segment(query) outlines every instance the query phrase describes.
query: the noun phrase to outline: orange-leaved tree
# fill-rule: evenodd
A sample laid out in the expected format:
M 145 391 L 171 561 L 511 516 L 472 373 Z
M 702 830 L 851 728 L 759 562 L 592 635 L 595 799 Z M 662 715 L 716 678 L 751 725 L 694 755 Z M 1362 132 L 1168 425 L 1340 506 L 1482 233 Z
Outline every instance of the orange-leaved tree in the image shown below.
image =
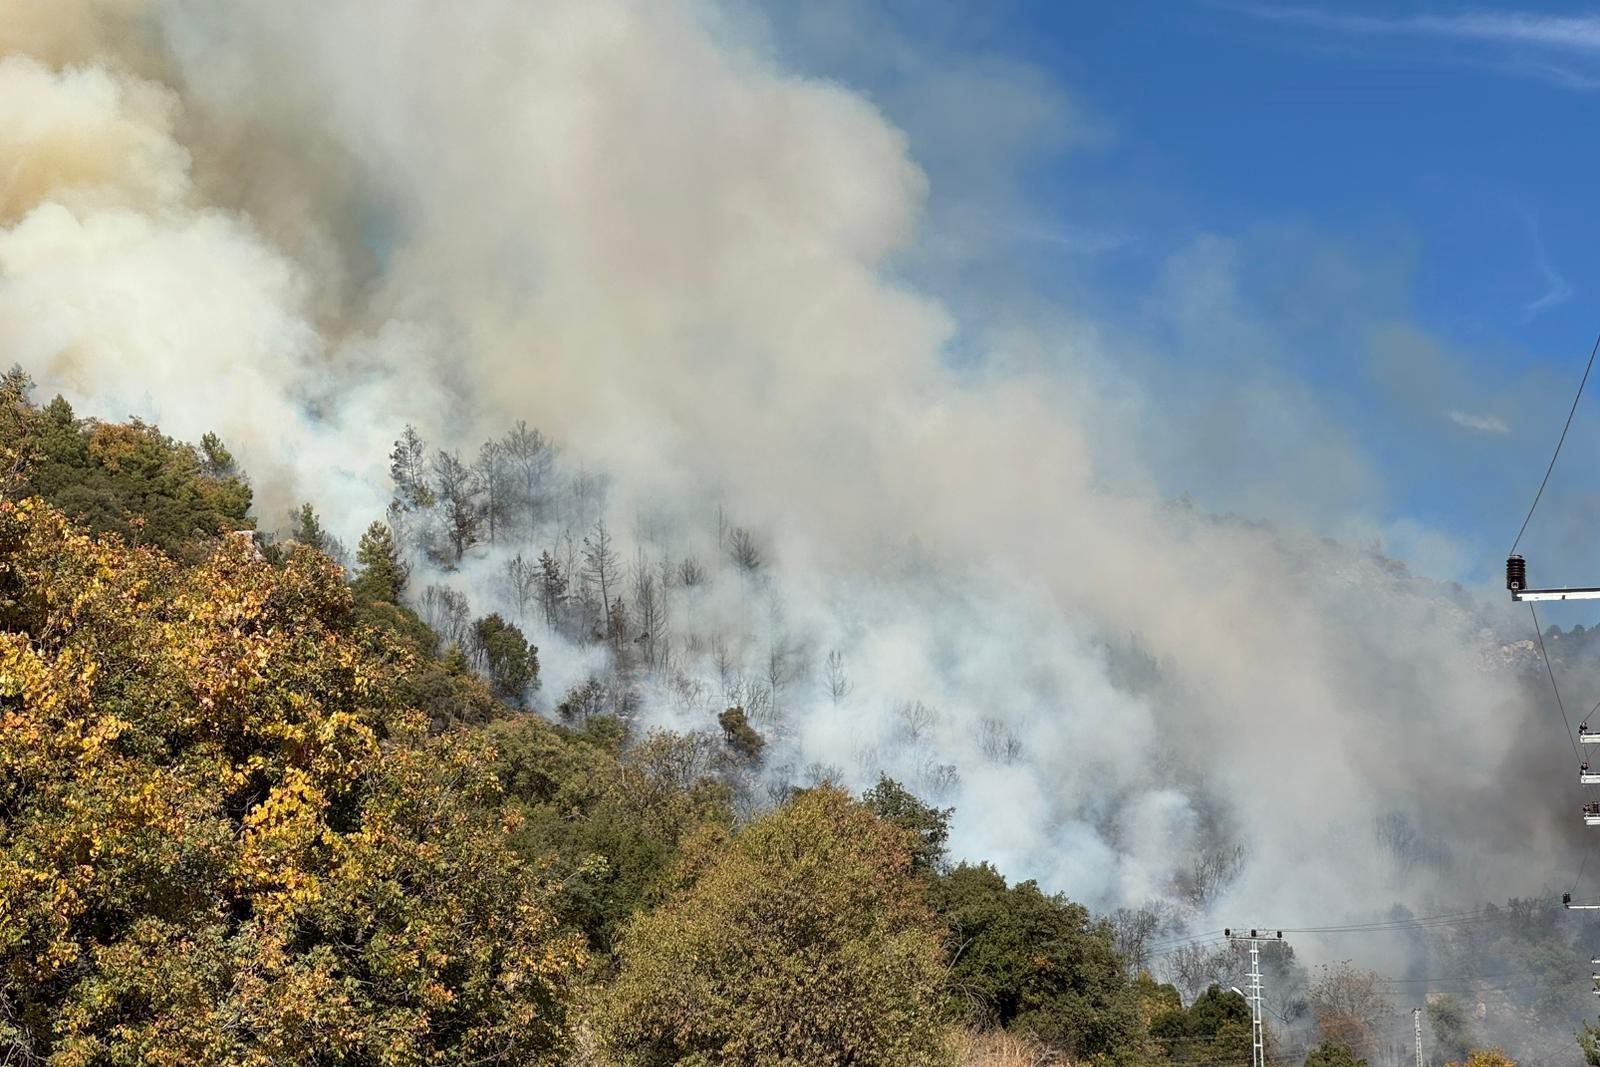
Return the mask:
M 463 731 L 430 736 L 424 719 L 401 704 L 393 681 L 408 654 L 351 627 L 351 598 L 337 568 L 320 552 L 297 550 L 278 568 L 258 559 L 248 543 L 226 541 L 201 563 L 184 567 L 156 551 L 88 537 L 47 504 L 0 499 L 0 1047 L 14 1049 L 9 1062 L 61 1064 L 555 1063 L 561 1058 L 570 988 L 585 962 L 580 940 L 558 929 L 550 901 L 557 888 L 505 843 L 515 817 L 502 799 L 488 742 Z

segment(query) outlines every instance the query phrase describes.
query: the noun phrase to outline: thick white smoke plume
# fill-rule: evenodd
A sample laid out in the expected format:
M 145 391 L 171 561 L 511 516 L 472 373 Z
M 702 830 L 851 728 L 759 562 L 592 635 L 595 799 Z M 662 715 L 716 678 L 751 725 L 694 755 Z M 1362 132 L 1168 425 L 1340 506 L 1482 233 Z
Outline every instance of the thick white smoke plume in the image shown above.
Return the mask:
M 850 88 L 780 68 L 751 17 L 694 0 L 463 1 L 0 0 L 0 352 L 89 414 L 153 418 L 175 436 L 219 431 L 254 478 L 266 520 L 309 498 L 345 539 L 384 513 L 389 446 L 408 421 L 435 443 L 467 446 L 523 417 L 564 445 L 568 463 L 604 473 L 625 556 L 669 542 L 712 554 L 719 506 L 755 530 L 771 563 L 759 589 L 727 578 L 699 625 L 746 626 L 751 663 L 782 633 L 801 664 L 783 695 L 778 747 L 797 764 L 832 764 L 859 786 L 881 767 L 957 809 L 953 849 L 1105 908 L 1167 896 L 1240 846 L 1238 877 L 1191 894 L 1207 916 L 1289 924 L 1332 922 L 1399 902 L 1473 901 L 1541 890 L 1568 872 L 1566 803 L 1562 747 L 1486 652 L 1497 646 L 1468 595 L 1410 577 L 1374 554 L 1162 502 L 1135 451 L 1161 417 L 1083 332 L 1041 323 L 978 336 L 985 356 L 952 369 L 953 312 L 900 280 L 897 257 L 915 244 L 928 183 L 905 136 Z M 1348 457 L 1284 444 L 1273 465 L 1299 472 L 1308 499 L 1318 472 L 1348 483 Z M 548 695 L 588 671 L 542 637 Z M 836 703 L 821 685 L 821 657 L 840 649 L 854 688 Z M 681 725 L 709 726 L 698 703 L 659 700 L 644 713 Z M 498 562 L 488 558 L 455 578 L 482 594 Z M 1116 419 L 1085 414 L 1115 395 Z

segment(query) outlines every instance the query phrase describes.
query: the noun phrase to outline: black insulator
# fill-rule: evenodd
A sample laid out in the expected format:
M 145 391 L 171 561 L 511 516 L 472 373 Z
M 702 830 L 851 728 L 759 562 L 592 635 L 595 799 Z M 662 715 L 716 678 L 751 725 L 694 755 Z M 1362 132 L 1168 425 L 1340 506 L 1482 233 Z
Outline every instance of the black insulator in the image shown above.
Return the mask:
M 1506 563 L 1506 575 L 1507 589 L 1514 592 L 1523 590 L 1527 588 L 1526 563 L 1523 557 L 1513 554 L 1508 557 Z

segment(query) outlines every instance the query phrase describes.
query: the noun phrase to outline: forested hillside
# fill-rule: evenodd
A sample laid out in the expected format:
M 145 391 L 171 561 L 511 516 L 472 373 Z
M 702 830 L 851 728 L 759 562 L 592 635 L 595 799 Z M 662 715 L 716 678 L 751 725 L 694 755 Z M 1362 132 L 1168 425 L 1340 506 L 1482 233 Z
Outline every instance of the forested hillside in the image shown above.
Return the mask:
M 296 537 L 273 545 L 248 535 L 250 490 L 215 437 L 192 449 L 146 426 L 79 421 L 60 399 L 38 408 L 20 371 L 10 374 L 0 403 L 0 1043 L 6 1064 L 825 1064 L 1216 1063 L 1248 1061 L 1251 1028 L 1245 1000 L 1206 979 L 1237 965 L 1236 954 L 1176 967 L 1185 995 L 1147 973 L 1171 953 L 1152 945 L 1173 928 L 1148 915 L 1098 919 L 1077 903 L 946 854 L 949 815 L 889 777 L 852 796 L 818 770 L 814 781 L 752 791 L 767 743 L 746 705 L 727 703 L 712 729 L 652 730 L 633 712 L 658 691 L 637 681 L 653 658 L 672 659 L 638 632 L 655 576 L 681 591 L 718 565 L 685 557 L 637 572 L 611 596 L 604 519 L 591 518 L 587 579 L 544 551 L 529 598 L 580 640 L 609 644 L 620 668 L 539 703 L 543 716 L 519 707 L 539 691 L 540 657 L 513 620 L 441 611 L 411 580 L 407 539 L 438 565 L 461 561 L 476 539 L 517 527 L 515 515 L 486 505 L 482 483 L 456 507 L 447 456 L 430 479 L 407 479 L 408 448 L 397 451 L 397 526 L 373 522 L 344 568 L 310 506 L 295 515 Z M 1350 1064 L 1374 1039 L 1343 974 L 1286 1000 L 1274 1048 L 1298 1059 L 1311 1032 L 1328 1039 L 1306 1062 Z M 759 547 L 734 526 L 729 566 L 758 570 Z M 442 541 L 414 532 L 426 516 L 444 518 Z M 769 709 L 783 691 L 772 678 L 761 692 Z

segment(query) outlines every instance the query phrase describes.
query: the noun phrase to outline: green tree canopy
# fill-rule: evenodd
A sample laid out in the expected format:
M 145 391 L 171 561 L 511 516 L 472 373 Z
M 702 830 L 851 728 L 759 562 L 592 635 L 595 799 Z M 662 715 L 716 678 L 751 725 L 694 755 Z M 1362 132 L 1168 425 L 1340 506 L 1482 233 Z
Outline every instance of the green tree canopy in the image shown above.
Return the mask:
M 1592 1067 L 1600 1067 L 1600 1027 L 1586 1023 L 1578 1033 L 1577 1038 L 1580 1050 L 1584 1054 L 1585 1063 Z
M 730 750 L 740 759 L 747 762 L 759 762 L 765 746 L 765 740 L 750 724 L 742 706 L 731 706 L 719 714 L 718 723 L 722 730 L 724 739 Z
M 473 640 L 491 684 L 497 695 L 520 706 L 527 691 L 537 684 L 539 666 L 536 647 L 530 645 L 520 629 L 496 613 L 478 620 L 473 628 Z
M 1324 1042 L 1308 1054 L 1304 1062 L 1304 1067 L 1368 1067 L 1368 1060 L 1358 1059 L 1348 1047 L 1339 1044 Z
M 1448 994 L 1439 994 L 1428 997 L 1425 1011 L 1435 1045 L 1443 1057 L 1452 1060 L 1465 1060 L 1475 1042 L 1468 1015 L 1460 1000 Z
M 375 521 L 364 532 L 358 543 L 356 558 L 358 570 L 354 585 L 357 599 L 398 603 L 408 581 L 409 573 L 391 529 L 385 522 Z
M 311 503 L 306 502 L 290 514 L 290 536 L 299 543 L 326 553 L 330 553 L 333 545 L 332 539 L 322 527 L 320 519 Z
M 881 774 L 877 784 L 863 793 L 862 802 L 878 816 L 913 834 L 917 840 L 913 850 L 913 866 L 923 873 L 934 873 L 944 864 L 952 809 L 938 809 L 926 804 L 894 779 Z
M 254 526 L 248 515 L 252 492 L 229 463 L 223 470 L 190 445 L 175 441 L 137 420 L 120 425 L 77 419 L 68 403 L 59 397 L 40 410 L 28 398 L 26 376 L 15 370 L 0 383 L 0 457 L 16 483 L 8 488 L 15 498 L 38 494 L 93 532 L 114 531 L 131 541 L 176 551 L 195 541 Z M 215 435 L 208 435 L 221 456 L 227 453 Z
M 514 846 L 531 859 L 552 853 L 566 858 L 572 869 L 564 880 L 557 906 L 565 919 L 585 933 L 594 951 L 609 954 L 629 916 L 660 901 L 683 839 L 706 826 L 727 827 L 732 824 L 731 790 L 710 775 L 710 757 L 696 737 L 658 732 L 630 744 L 620 721 L 603 715 L 589 718 L 580 731 L 551 726 L 535 716 L 520 716 L 495 723 L 490 732 L 501 755 L 501 776 L 508 794 L 524 804 L 525 824 L 513 837 Z
M 1139 994 L 1130 985 L 1106 924 L 1091 921 L 1087 909 L 1058 895 L 1046 895 L 1031 881 L 1008 887 L 1004 878 L 990 866 L 960 864 L 933 883 L 932 898 L 939 914 L 949 926 L 954 955 L 951 984 L 962 1014 L 977 1022 L 996 1024 L 1027 1032 L 1077 1058 L 1112 1053 L 1136 1041 L 1141 1025 Z
M 1252 1055 L 1252 1024 L 1249 1004 L 1242 994 L 1212 984 L 1187 1009 L 1176 1007 L 1157 1014 L 1149 1025 L 1149 1035 L 1167 1059 L 1176 1064 L 1249 1062 Z
M 636 1064 L 781 1065 L 913 1067 L 944 1062 L 942 1036 L 935 1020 L 935 1001 L 944 975 L 938 926 L 923 898 L 923 884 L 912 872 L 908 836 L 834 788 L 809 789 L 728 841 L 719 834 L 702 835 L 678 866 L 679 889 L 660 907 L 632 921 L 621 940 L 619 974 L 599 1019 L 607 1042 L 623 1062 Z

